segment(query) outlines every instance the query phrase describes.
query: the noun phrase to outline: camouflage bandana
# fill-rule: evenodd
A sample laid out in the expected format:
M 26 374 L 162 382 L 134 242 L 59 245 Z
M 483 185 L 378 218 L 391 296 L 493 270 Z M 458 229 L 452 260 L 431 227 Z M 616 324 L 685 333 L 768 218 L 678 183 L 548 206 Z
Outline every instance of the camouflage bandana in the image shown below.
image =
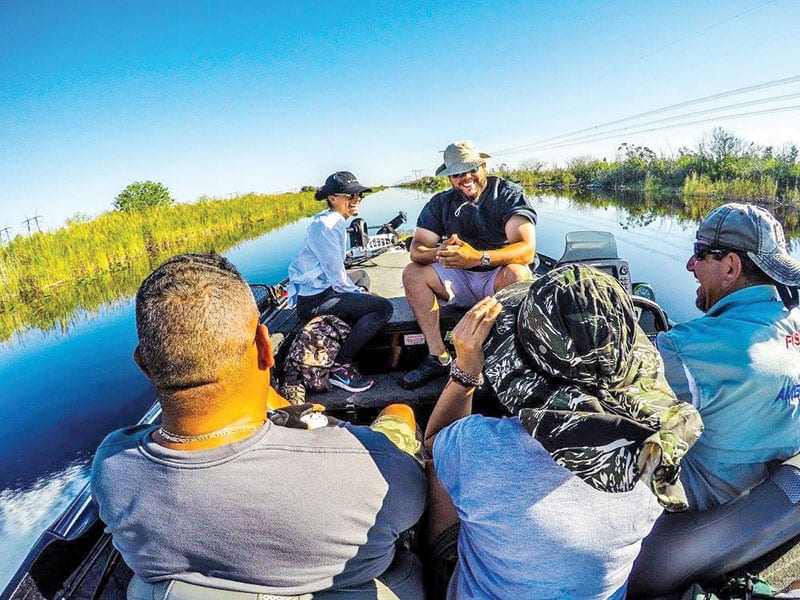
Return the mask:
M 661 505 L 672 512 L 687 509 L 685 493 L 678 478 L 680 461 L 702 432 L 702 421 L 693 405 L 678 402 L 665 380 L 660 356 L 639 326 L 630 298 L 614 278 L 582 264 L 559 267 L 532 282 L 518 282 L 495 295 L 504 308 L 485 344 L 485 375 L 502 403 L 544 447 L 558 463 L 598 490 L 609 492 L 631 491 L 640 478 L 648 483 Z

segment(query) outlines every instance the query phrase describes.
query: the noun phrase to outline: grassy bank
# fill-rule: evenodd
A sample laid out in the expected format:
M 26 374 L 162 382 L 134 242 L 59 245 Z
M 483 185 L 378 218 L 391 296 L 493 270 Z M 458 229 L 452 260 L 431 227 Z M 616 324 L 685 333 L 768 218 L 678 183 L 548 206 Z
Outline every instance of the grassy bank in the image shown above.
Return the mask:
M 313 199 L 313 193 L 271 195 L 248 194 L 228 200 L 203 200 L 196 203 L 156 207 L 140 212 L 110 212 L 88 221 L 73 220 L 57 231 L 16 238 L 0 249 L 0 340 L 8 339 L 15 331 L 32 327 L 44 329 L 66 328 L 76 310 L 93 310 L 111 300 L 132 294 L 147 274 L 168 256 L 187 251 L 223 251 L 244 240 L 259 236 L 285 224 L 315 213 L 321 204 Z

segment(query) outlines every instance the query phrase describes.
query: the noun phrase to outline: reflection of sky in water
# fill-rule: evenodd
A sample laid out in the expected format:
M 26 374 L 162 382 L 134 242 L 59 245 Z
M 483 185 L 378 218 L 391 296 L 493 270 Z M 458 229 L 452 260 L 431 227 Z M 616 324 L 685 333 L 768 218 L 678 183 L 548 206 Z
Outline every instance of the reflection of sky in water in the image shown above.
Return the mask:
M 56 518 L 86 481 L 88 465 L 95 448 L 109 431 L 136 422 L 154 400 L 151 387 L 130 359 L 136 342 L 132 297 L 111 302 L 92 314 L 76 313 L 67 331 L 29 331 L 0 346 L 0 541 L 0 587 L 4 585 L 40 532 Z M 694 305 L 696 281 L 685 269 L 697 225 L 672 217 L 632 218 L 626 210 L 616 207 L 593 207 L 555 196 L 538 196 L 533 200 L 539 215 L 536 244 L 543 253 L 557 257 L 563 252 L 565 233 L 576 230 L 605 230 L 615 234 L 620 256 L 630 261 L 633 281 L 648 281 L 656 291 L 657 297 L 675 322 L 700 316 Z M 308 217 L 254 240 L 243 242 L 225 253 L 251 282 L 274 283 L 284 278 L 289 261 L 299 248 L 309 221 Z M 391 188 L 363 200 L 359 214 L 372 227 L 388 222 L 402 209 L 409 219 L 400 230 L 412 232 L 419 212 L 431 194 Z
M 4 587 L 26 555 L 28 548 L 43 530 L 47 528 L 80 491 L 88 480 L 88 465 L 72 464 L 60 473 L 39 479 L 29 488 L 24 491 L 3 490 L 0 494 L 0 569 L 0 587 Z

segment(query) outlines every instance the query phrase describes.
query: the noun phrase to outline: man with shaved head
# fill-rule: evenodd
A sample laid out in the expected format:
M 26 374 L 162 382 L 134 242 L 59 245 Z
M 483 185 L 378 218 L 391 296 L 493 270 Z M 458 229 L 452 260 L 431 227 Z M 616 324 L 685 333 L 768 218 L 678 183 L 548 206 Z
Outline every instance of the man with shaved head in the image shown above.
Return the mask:
M 395 548 L 399 535 L 419 520 L 426 498 L 424 472 L 413 456 L 416 430 L 401 419 L 380 416 L 371 428 L 345 424 L 309 429 L 282 427 L 268 420 L 268 412 L 288 404 L 270 385 L 270 369 L 274 363 L 269 333 L 262 323 L 250 288 L 232 264 L 217 254 L 186 254 L 169 259 L 145 280 L 136 296 L 136 317 L 139 342 L 133 357 L 152 381 L 163 412 L 161 424 L 133 427 L 113 432 L 103 441 L 95 457 L 92 472 L 92 492 L 114 544 L 134 574 L 128 598 L 205 597 L 225 598 L 224 591 L 253 594 L 325 598 L 334 590 L 360 590 L 376 598 L 422 598 L 421 576 L 412 555 Z

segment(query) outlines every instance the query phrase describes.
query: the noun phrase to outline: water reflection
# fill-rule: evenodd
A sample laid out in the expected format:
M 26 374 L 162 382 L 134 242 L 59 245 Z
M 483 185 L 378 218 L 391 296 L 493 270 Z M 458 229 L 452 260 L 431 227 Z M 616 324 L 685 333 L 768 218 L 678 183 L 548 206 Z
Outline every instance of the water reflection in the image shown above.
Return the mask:
M 169 257 L 179 253 L 191 251 L 198 252 L 214 250 L 223 252 L 246 240 L 261 236 L 285 224 L 284 222 L 248 221 L 235 231 L 215 230 L 206 238 L 199 241 L 194 237 L 171 244 L 152 243 L 148 245 L 146 254 L 126 259 L 125 264 L 98 276 L 67 281 L 43 289 L 41 285 L 30 285 L 14 304 L 0 303 L 0 341 L 11 339 L 15 333 L 33 328 L 45 331 L 54 331 L 63 334 L 83 319 L 75 313 L 94 312 L 107 303 L 133 294 L 143 279 L 156 267 Z
M 58 291 L 31 310 L 37 316 L 23 333 L 0 345 L 0 573 L 0 587 L 4 585 L 42 529 L 58 515 L 83 484 L 93 451 L 109 431 L 137 421 L 154 399 L 153 391 L 131 360 L 136 341 L 132 293 L 161 257 L 62 292 Z M 592 194 L 533 194 L 538 216 L 537 247 L 553 257 L 562 254 L 566 232 L 577 230 L 606 230 L 616 235 L 620 255 L 630 261 L 633 280 L 650 282 L 673 321 L 682 321 L 699 315 L 694 306 L 696 282 L 684 267 L 690 253 L 697 223 L 718 201 L 695 201 L 685 206 L 674 199 L 658 200 L 648 196 L 609 197 Z M 298 250 L 309 222 L 308 218 L 274 229 L 267 235 L 230 247 L 225 253 L 248 280 L 272 284 L 285 276 L 289 261 Z M 407 231 L 412 231 L 417 215 L 431 194 L 391 188 L 366 198 L 361 207 L 361 216 L 373 227 L 389 221 L 400 209 L 408 214 Z M 800 217 L 796 209 L 776 211 L 794 237 L 800 233 Z

